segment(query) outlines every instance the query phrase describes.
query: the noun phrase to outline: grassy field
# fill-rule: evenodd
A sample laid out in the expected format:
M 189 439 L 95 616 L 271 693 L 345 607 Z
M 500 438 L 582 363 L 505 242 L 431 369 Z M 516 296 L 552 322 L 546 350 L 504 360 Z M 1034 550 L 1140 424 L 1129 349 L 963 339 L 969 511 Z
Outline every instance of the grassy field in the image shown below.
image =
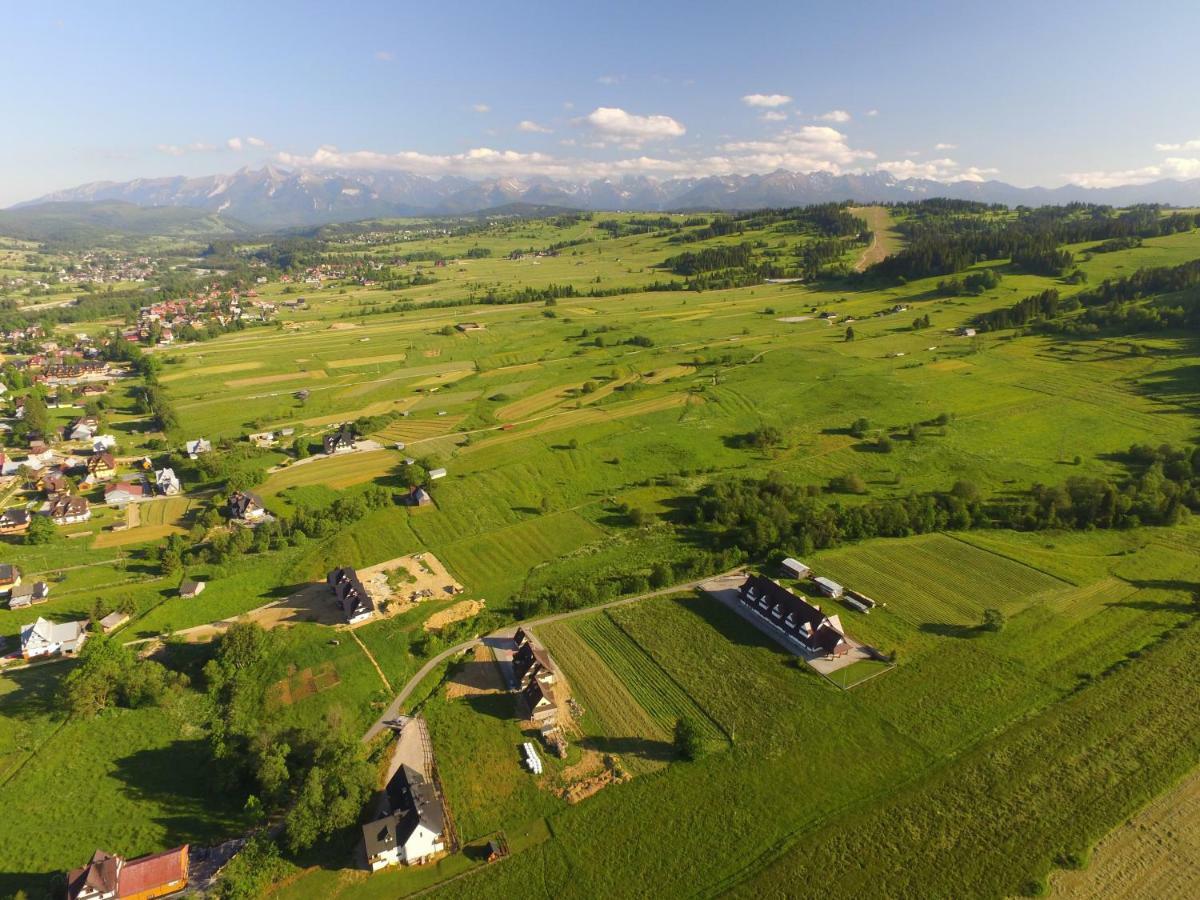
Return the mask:
M 447 468 L 428 509 L 389 504 L 322 536 L 186 570 L 209 585 L 194 601 L 177 597 L 180 573 L 163 579 L 150 542 L 190 529 L 199 498 L 155 501 L 139 509 L 141 525 L 116 533 L 111 509 L 50 546 L 4 540 L 1 559 L 52 585 L 51 601 L 34 612 L 60 620 L 130 599 L 138 613 L 124 634 L 144 638 L 234 616 L 288 594 L 339 565 L 365 566 L 421 549 L 435 553 L 473 597 L 505 616 L 526 599 L 583 585 L 628 594 L 657 568 L 701 553 L 688 502 L 706 482 L 777 474 L 843 504 L 947 489 L 960 479 L 1002 498 L 1075 476 L 1125 477 L 1120 452 L 1131 444 L 1194 443 L 1200 400 L 1200 354 L 1192 335 L 1165 331 L 1120 338 L 955 333 L 976 315 L 1052 287 L 1067 295 L 1084 288 L 996 263 L 1004 280 L 980 296 L 942 296 L 933 277 L 889 286 L 864 282 L 768 284 L 718 291 L 642 291 L 649 283 L 681 280 L 659 265 L 682 248 L 663 232 L 613 237 L 594 220 L 497 222 L 484 233 L 343 246 L 379 260 L 425 251 L 460 257 L 478 243 L 491 257 L 407 267 L 437 281 L 393 292 L 347 282 L 304 291 L 310 308 L 283 312 L 284 322 L 154 351 L 183 436 L 236 440 L 249 432 L 290 425 L 303 442 L 358 416 L 385 416 L 374 437 L 390 449 L 283 467 L 256 487 L 282 517 L 381 485 L 397 490 L 402 456 L 429 457 Z M 464 836 L 545 834 L 513 859 L 452 884 L 447 895 L 635 896 L 651 871 L 663 897 L 734 890 L 777 895 L 820 877 L 831 893 L 953 896 L 955 872 L 995 897 L 1037 887 L 1055 859 L 1082 852 L 1195 762 L 1190 702 L 1200 527 L 1186 519 L 1179 527 L 1062 534 L 979 531 L 864 542 L 809 556 L 812 565 L 885 604 L 866 616 L 832 602 L 851 636 L 896 655 L 897 667 L 844 693 L 816 676 L 743 621 L 704 597 L 657 599 L 538 629 L 576 690 L 590 747 L 619 755 L 638 777 L 570 807 L 521 770 L 515 749 L 523 739 L 507 695 L 448 698 L 437 690 L 426 707 L 450 804 Z M 76 829 L 56 805 L 40 844 L 30 816 L 7 817 L 0 870 L 41 875 L 77 863 L 99 845 L 133 853 L 236 831 L 231 810 L 204 807 L 203 757 L 187 710 L 143 710 L 64 724 L 51 699 L 65 665 L 0 676 L 0 795 L 11 810 L 37 808 L 61 772 L 105 809 Z M 277 716 L 366 726 L 384 703 L 382 683 L 359 646 L 305 624 L 288 633 L 292 670 L 278 690 Z M 1200 257 L 1200 233 L 1183 233 L 1110 254 L 1077 254 L 1089 283 Z M 393 686 L 421 666 L 417 645 L 427 608 L 358 631 Z M 294 896 L 399 895 L 426 887 L 433 874 L 365 880 L 320 869 L 293 883 Z M 128 383 L 114 392 L 113 424 L 130 454 L 151 446 Z M 787 256 L 809 239 L 779 226 L 682 245 L 691 251 L 750 240 Z M 681 715 L 700 722 L 715 752 L 694 763 L 675 762 L 670 730 Z M 605 295 L 503 304 L 436 305 L 554 284 Z M 884 254 L 898 246 L 885 210 L 863 210 Z M 0 634 L 11 642 L 31 614 L 0 608 Z M 780 429 L 779 446 L 758 450 L 743 438 L 765 424 Z M 857 475 L 866 494 L 829 496 L 831 478 Z M 554 256 L 505 258 L 509 252 L 576 240 Z M 986 608 L 1005 613 L 1001 632 L 978 628 Z M 289 299 L 275 280 L 260 289 L 265 300 Z M 867 440 L 848 433 L 857 417 L 869 419 Z M 165 758 L 186 771 L 167 786 Z M 466 335 L 452 327 L 465 320 L 487 325 Z M 879 671 L 868 664 L 847 671 L 856 680 Z M 872 440 L 886 433 L 893 450 L 877 453 Z M 0 875 L 0 895 L 21 885 Z
M 130 856 L 157 851 L 180 843 L 218 840 L 238 829 L 240 806 L 212 789 L 202 731 L 192 723 L 198 712 L 185 704 L 174 709 L 112 710 L 93 721 L 67 722 L 41 740 L 19 771 L 10 771 L 0 786 L 0 801 L 9 809 L 39 810 L 36 815 L 7 816 L 4 839 L 0 852 L 0 893 L 8 895 L 22 888 L 32 893 L 60 871 L 88 860 L 97 847 L 116 848 Z M 47 802 L 47 798 L 60 795 L 64 784 L 87 791 L 89 814 L 81 816 L 75 804 Z M 10 711 L 14 693 L 5 696 L 6 717 L 25 713 Z M 27 679 L 18 680 L 17 695 L 29 689 Z M 26 706 L 34 700 L 21 697 Z

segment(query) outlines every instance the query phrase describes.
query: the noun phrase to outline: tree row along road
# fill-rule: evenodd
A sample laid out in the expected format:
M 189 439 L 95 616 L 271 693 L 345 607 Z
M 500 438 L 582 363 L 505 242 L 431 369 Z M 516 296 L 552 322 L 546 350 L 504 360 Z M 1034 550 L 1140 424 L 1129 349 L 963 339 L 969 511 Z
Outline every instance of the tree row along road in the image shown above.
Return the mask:
M 423 680 L 441 663 L 482 643 L 487 638 L 497 638 L 509 636 L 519 625 L 515 624 L 497 630 L 487 635 L 473 638 L 446 649 L 427 661 L 415 675 L 404 685 L 388 707 L 363 736 L 362 741 L 367 744 L 387 727 L 386 722 L 396 719 L 403 704 Z M 614 600 L 597 605 L 555 614 L 519 623 L 520 627 L 527 628 L 539 626 L 653 598 L 697 589 L 701 584 L 718 578 L 737 573 L 741 569 L 735 569 L 727 572 L 664 588 L 636 596 Z

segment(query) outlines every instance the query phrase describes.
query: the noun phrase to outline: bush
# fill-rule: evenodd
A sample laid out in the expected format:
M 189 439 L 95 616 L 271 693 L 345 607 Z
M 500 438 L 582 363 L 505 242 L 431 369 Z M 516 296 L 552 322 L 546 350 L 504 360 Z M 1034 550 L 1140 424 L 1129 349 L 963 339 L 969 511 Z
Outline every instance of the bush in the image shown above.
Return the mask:
M 696 723 L 691 718 L 682 718 L 677 720 L 674 731 L 674 744 L 680 757 L 689 761 L 694 761 L 700 758 L 705 754 L 706 748 L 700 729 Z

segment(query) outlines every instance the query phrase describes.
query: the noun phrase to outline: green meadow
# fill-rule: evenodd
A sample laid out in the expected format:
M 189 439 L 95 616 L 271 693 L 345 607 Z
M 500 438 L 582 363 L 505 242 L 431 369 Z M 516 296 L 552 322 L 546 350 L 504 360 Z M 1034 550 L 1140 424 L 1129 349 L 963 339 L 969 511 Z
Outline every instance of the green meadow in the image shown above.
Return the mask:
M 424 509 L 389 502 L 316 537 L 185 569 L 209 585 L 197 599 L 178 597 L 179 573 L 164 578 L 154 551 L 168 529 L 190 534 L 207 494 L 185 509 L 155 509 L 141 532 L 105 532 L 111 512 L 51 545 L 5 544 L 5 560 L 52 584 L 51 601 L 33 612 L 60 620 L 127 603 L 136 610 L 125 636 L 150 639 L 238 615 L 291 593 L 340 565 L 366 566 L 409 553 L 433 552 L 490 616 L 428 639 L 422 623 L 447 599 L 356 631 L 366 649 L 308 622 L 286 632 L 292 668 L 276 690 L 275 715 L 302 725 L 329 721 L 362 731 L 391 697 L 366 652 L 398 690 L 435 650 L 527 611 L 531 599 L 571 595 L 581 605 L 692 581 L 695 562 L 715 559 L 689 512 L 705 484 L 775 475 L 844 506 L 973 484 L 988 498 L 1011 498 L 1077 476 L 1125 479 L 1129 445 L 1192 445 L 1200 395 L 1200 349 L 1187 331 L 1068 338 L 1030 330 L 958 335 L 976 316 L 1053 287 L 1065 296 L 1134 271 L 1200 258 L 1200 231 L 1181 233 L 1108 254 L 1073 247 L 1087 286 L 990 263 L 1004 278 L 980 295 L 944 296 L 933 277 L 894 284 L 852 279 L 707 290 L 646 290 L 684 280 L 659 265 L 677 253 L 753 242 L 756 254 L 795 254 L 812 238 L 780 224 L 682 245 L 657 231 L 619 236 L 640 217 L 599 215 L 590 219 L 503 221 L 462 236 L 361 243 L 351 229 L 325 248 L 329 260 L 441 253 L 450 263 L 412 262 L 396 270 L 435 281 L 397 290 L 345 282 L 261 286 L 264 300 L 308 300 L 274 324 L 153 351 L 179 427 L 170 439 L 242 440 L 248 432 L 294 428 L 280 450 L 251 461 L 277 466 L 254 488 L 284 520 L 379 487 L 401 492 L 406 456 L 447 469 Z M 805 562 L 881 603 L 868 616 L 829 600 L 851 636 L 886 653 L 895 665 L 859 664 L 840 690 L 709 596 L 693 592 L 649 599 L 537 627 L 584 710 L 575 753 L 612 754 L 631 777 L 571 805 L 521 769 L 514 699 L 504 694 L 450 697 L 439 673 L 416 700 L 429 722 L 447 800 L 465 841 L 503 831 L 518 852 L 499 866 L 454 856 L 432 869 L 370 877 L 345 872 L 354 836 L 324 846 L 319 866 L 298 859 L 278 896 L 402 896 L 470 871 L 442 888 L 448 896 L 644 896 L 648 872 L 660 896 L 741 893 L 786 897 L 807 883 L 832 896 L 1009 896 L 1038 893 L 1052 865 L 1072 865 L 1099 839 L 1196 762 L 1195 666 L 1200 527 L 1186 517 L 1175 527 L 1035 533 L 985 529 L 848 543 L 810 555 Z M 242 831 L 241 802 L 206 802 L 196 691 L 167 708 L 108 711 L 93 721 L 66 720 L 54 698 L 66 662 L 0 675 L 0 802 L 19 810 L 45 796 L 60 770 L 106 811 L 39 843 L 32 820 L 17 815 L 0 834 L 0 895 L 79 863 L 98 845 L 132 853 L 218 840 Z M 285 459 L 293 439 L 313 445 L 335 424 L 366 418 L 381 449 L 301 462 Z M 144 430 L 124 385 L 113 424 L 132 451 L 159 435 Z M 708 751 L 697 761 L 680 760 L 671 739 L 678 718 L 698 723 Z M 568 285 L 579 295 L 491 304 L 482 298 Z M 10 643 L 32 615 L 0 608 L 0 632 Z M 985 610 L 1000 610 L 1002 629 L 981 628 Z M 551 783 L 580 758 L 550 763 Z M 189 763 L 173 784 L 164 758 Z M 560 244 L 558 255 L 506 256 Z M 751 438 L 766 427 L 779 434 L 767 447 Z M 169 645 L 185 659 L 204 648 Z

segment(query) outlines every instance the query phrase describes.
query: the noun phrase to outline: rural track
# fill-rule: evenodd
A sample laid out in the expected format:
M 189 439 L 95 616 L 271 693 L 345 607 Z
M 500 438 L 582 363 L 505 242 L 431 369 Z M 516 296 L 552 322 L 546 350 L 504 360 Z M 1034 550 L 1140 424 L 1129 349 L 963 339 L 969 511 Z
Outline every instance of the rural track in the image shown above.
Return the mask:
M 383 713 L 370 727 L 362 737 L 363 743 L 368 743 L 386 728 L 386 722 L 397 718 L 401 706 L 424 679 L 441 663 L 447 659 L 483 643 L 486 638 L 504 637 L 516 627 L 528 628 L 549 624 L 608 609 L 636 603 L 645 600 L 697 589 L 703 583 L 741 571 L 736 569 L 727 572 L 709 576 L 634 596 L 610 601 L 597 605 L 545 616 L 541 618 L 520 622 L 468 640 L 448 648 L 430 659 L 410 678 Z

